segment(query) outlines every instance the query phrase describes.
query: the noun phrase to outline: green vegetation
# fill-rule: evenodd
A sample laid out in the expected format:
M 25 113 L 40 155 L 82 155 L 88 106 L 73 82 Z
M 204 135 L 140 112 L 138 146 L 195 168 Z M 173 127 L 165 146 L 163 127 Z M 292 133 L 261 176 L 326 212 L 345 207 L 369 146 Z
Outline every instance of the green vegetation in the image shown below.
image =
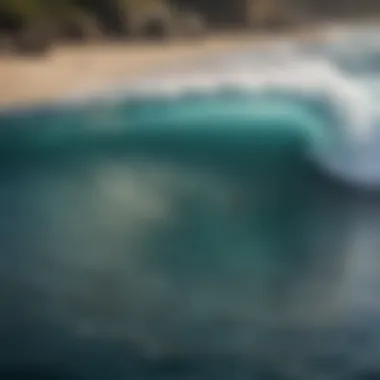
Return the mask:
M 97 25 L 101 33 L 105 36 L 123 35 L 127 36 L 136 32 L 136 27 L 153 18 L 159 19 L 164 23 L 177 26 L 182 24 L 180 17 L 185 12 L 191 12 L 193 25 L 195 13 L 198 17 L 198 24 L 200 19 L 205 20 L 210 27 L 243 26 L 247 19 L 249 3 L 255 3 L 259 0 L 0 0 L 0 33 L 13 33 L 30 25 L 43 22 L 53 25 L 59 30 L 65 30 L 73 24 L 89 18 L 93 18 L 93 24 Z M 269 0 L 261 0 L 262 3 Z
M 352 0 L 199 0 L 0 0 L 0 53 L 1 51 L 1 38 L 18 39 L 20 35 L 28 35 L 28 41 L 42 38 L 56 41 L 61 39 L 88 40 L 92 38 L 119 38 L 154 37 L 165 38 L 172 35 L 196 34 L 206 30 L 233 28 L 277 28 L 296 24 L 323 16 L 334 16 L 350 13 L 354 16 L 362 12 L 374 13 L 376 7 L 380 9 L 379 1 L 363 0 L 359 2 Z M 40 32 L 31 37 L 31 30 Z M 24 37 L 22 46 L 26 45 Z
M 0 13 L 2 19 L 11 18 L 17 18 L 23 22 L 28 23 L 43 19 L 47 19 L 49 18 L 54 19 L 58 17 L 74 15 L 79 9 L 77 2 L 72 0 L 0 0 Z
M 159 14 L 159 8 L 169 9 L 169 5 L 160 0 L 0 0 L 0 37 L 5 35 L 12 38 L 31 29 L 43 27 L 45 36 L 53 40 L 69 38 L 76 39 L 86 39 L 95 35 L 102 38 L 119 37 L 126 37 L 132 33 L 131 26 L 137 23 L 134 19 L 140 19 L 148 16 L 149 9 Z M 153 17 L 150 13 L 149 17 Z

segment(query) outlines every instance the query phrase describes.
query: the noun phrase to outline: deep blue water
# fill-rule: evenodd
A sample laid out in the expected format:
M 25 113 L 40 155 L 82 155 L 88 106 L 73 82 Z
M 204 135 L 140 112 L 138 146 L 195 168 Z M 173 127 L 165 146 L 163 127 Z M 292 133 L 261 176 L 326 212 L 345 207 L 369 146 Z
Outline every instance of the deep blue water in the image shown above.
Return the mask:
M 48 108 L 1 114 L 0 141 L 0 379 L 91 379 L 118 380 L 221 379 L 293 380 L 334 379 L 371 380 L 380 378 L 380 279 L 378 275 L 380 259 L 380 202 L 376 193 L 363 192 L 326 173 L 310 153 L 316 148 L 329 151 L 339 145 L 339 134 L 332 128 L 338 122 L 330 104 L 285 96 L 263 96 L 229 92 L 225 94 L 164 99 L 119 100 L 112 102 L 95 102 L 75 107 Z

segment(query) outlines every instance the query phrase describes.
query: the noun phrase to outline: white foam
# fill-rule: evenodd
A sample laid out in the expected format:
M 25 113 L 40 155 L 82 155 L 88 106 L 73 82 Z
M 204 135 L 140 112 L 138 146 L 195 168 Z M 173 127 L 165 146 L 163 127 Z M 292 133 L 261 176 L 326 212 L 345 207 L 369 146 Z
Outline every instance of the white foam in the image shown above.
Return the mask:
M 342 118 L 342 123 L 355 138 L 368 136 L 371 128 L 375 106 L 369 94 L 361 84 L 346 76 L 328 60 L 302 59 L 297 60 L 291 55 L 280 61 L 264 59 L 257 61 L 242 60 L 228 66 L 220 66 L 206 70 L 201 70 L 197 67 L 191 70 L 164 75 L 151 76 L 122 83 L 100 94 L 94 95 L 87 93 L 78 94 L 75 98 L 84 100 L 93 97 L 104 100 L 113 100 L 124 96 L 139 97 L 178 97 L 190 92 L 207 93 L 211 94 L 219 91 L 224 88 L 231 88 L 259 93 L 269 91 L 276 91 L 294 93 L 305 96 L 310 95 L 318 95 L 323 96 L 336 107 Z
M 380 95 L 380 86 L 374 86 L 374 77 L 379 83 L 380 71 L 368 73 L 372 64 L 366 65 L 376 54 L 380 55 L 380 45 L 375 38 L 374 28 L 365 27 L 361 29 L 341 28 L 332 29 L 326 43 L 318 43 L 316 49 L 305 49 L 305 45 L 291 41 L 283 41 L 264 48 L 254 48 L 237 53 L 219 56 L 214 59 L 195 62 L 191 67 L 181 68 L 119 83 L 100 93 L 95 94 L 91 91 L 77 93 L 70 100 L 76 102 L 95 98 L 111 102 L 123 97 L 180 97 L 189 93 L 212 94 L 227 88 L 256 93 L 260 94 L 269 91 L 279 92 L 285 94 L 297 94 L 301 97 L 321 97 L 334 108 L 338 119 L 335 127 L 341 140 L 336 142 L 338 149 L 355 152 L 354 162 L 351 158 L 321 157 L 319 162 L 343 176 L 345 171 L 351 182 L 354 175 L 361 182 L 364 177 L 378 180 L 380 185 L 380 170 L 368 170 L 364 157 L 374 131 L 380 120 L 380 109 L 378 102 Z M 367 80 L 344 68 L 352 63 L 357 66 L 364 65 Z

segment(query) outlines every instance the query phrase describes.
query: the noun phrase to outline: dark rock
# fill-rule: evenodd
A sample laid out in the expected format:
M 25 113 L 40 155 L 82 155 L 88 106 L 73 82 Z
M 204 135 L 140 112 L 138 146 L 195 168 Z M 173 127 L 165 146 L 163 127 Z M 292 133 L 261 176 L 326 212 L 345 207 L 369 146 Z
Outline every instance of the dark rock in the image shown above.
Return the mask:
M 205 20 L 201 16 L 200 14 L 193 12 L 186 12 L 180 16 L 178 21 L 179 27 L 178 26 L 179 32 L 178 32 L 181 36 L 188 37 L 200 37 L 205 35 L 207 29 Z
M 13 41 L 11 37 L 6 35 L 0 35 L 0 56 L 3 56 L 11 54 L 13 50 Z
M 77 17 L 73 17 L 72 19 L 68 20 L 61 26 L 59 34 L 61 35 L 63 39 L 70 41 L 74 41 L 87 42 L 101 39 L 103 36 L 103 32 L 96 18 L 90 15 L 84 14 Z
M 155 41 L 161 41 L 167 39 L 170 35 L 170 31 L 168 26 L 165 20 L 158 18 L 152 17 L 145 22 L 142 26 L 140 30 L 140 36 L 146 40 Z
M 177 34 L 176 33 L 174 26 L 175 13 L 169 3 L 165 1 L 154 1 L 146 6 L 137 6 L 129 7 L 128 10 L 127 22 L 129 35 L 135 38 L 147 41 L 166 41 Z
M 92 16 L 92 22 L 95 20 L 100 29 L 109 37 L 113 39 L 124 39 L 129 33 L 129 26 L 128 13 L 126 9 L 126 2 L 120 1 L 98 1 L 95 7 L 93 0 L 88 0 L 88 4 L 87 9 Z
M 50 35 L 49 31 L 43 28 L 33 27 L 29 27 L 31 28 L 26 28 L 16 35 L 14 41 L 14 46 L 15 52 L 21 55 L 30 56 L 37 56 L 46 55 L 51 49 L 53 44 L 53 40 Z

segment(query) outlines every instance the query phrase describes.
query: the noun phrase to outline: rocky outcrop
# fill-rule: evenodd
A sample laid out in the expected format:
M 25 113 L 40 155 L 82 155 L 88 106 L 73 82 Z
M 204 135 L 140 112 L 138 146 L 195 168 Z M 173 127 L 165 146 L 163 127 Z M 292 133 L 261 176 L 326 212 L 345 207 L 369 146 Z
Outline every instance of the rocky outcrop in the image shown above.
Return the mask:
M 186 12 L 181 12 L 177 18 L 177 34 L 183 37 L 198 38 L 203 36 L 207 33 L 207 28 L 206 23 L 204 19 L 199 13 L 192 11 L 184 11 Z
M 51 33 L 49 29 L 43 26 L 29 25 L 31 26 L 26 27 L 14 35 L 13 40 L 13 51 L 21 55 L 30 56 L 39 56 L 48 54 L 51 49 L 53 45 L 53 40 L 51 37 Z
M 85 13 L 81 13 L 76 15 L 76 17 L 69 18 L 63 22 L 58 27 L 58 32 L 59 38 L 69 41 L 78 42 L 90 42 L 99 40 L 103 38 L 104 33 L 97 19 L 93 15 Z
M 257 0 L 248 2 L 246 16 L 247 14 L 247 26 L 254 29 L 262 29 L 270 31 L 281 31 L 300 24 L 302 20 L 299 16 L 295 8 L 288 3 L 286 6 L 284 0 Z
M 7 56 L 11 54 L 13 49 L 13 41 L 11 37 L 7 35 L 0 35 L 0 57 L 3 56 Z
M 130 0 L 128 5 L 125 10 L 127 15 L 126 17 L 128 21 L 130 35 L 135 38 L 155 41 L 168 39 L 175 34 L 174 23 L 174 12 L 169 3 L 164 0 Z

